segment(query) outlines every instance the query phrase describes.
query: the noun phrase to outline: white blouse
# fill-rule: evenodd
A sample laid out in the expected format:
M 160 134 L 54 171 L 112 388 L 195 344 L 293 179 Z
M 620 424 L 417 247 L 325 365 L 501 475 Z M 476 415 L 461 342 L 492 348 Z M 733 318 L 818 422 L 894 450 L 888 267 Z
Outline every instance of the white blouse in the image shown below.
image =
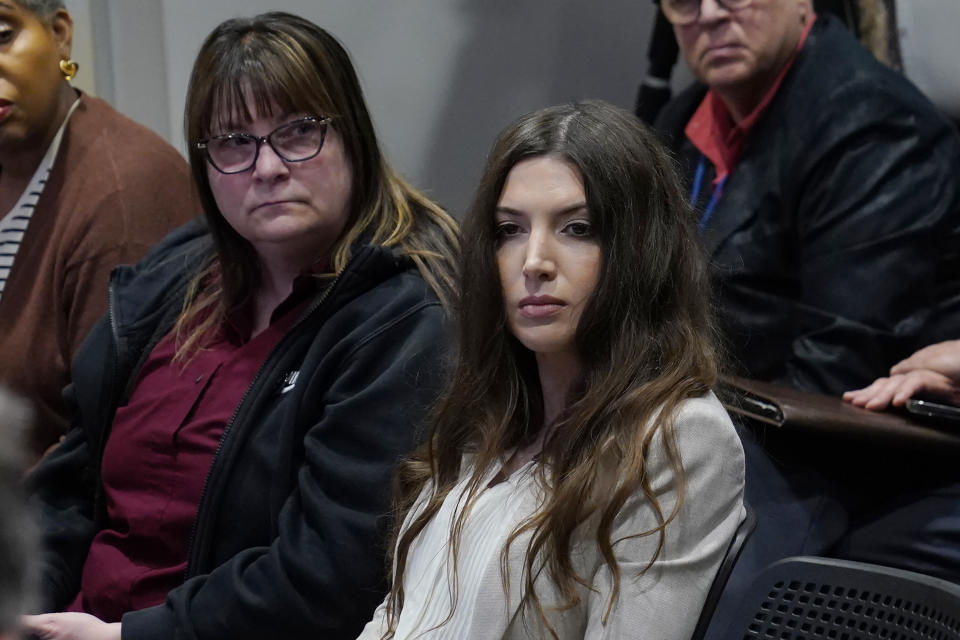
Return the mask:
M 687 497 L 676 518 L 665 529 L 665 545 L 652 569 L 636 577 L 652 556 L 659 536 L 631 538 L 613 544 L 621 571 L 620 592 L 607 623 L 603 622 L 612 589 L 612 578 L 594 543 L 581 539 L 574 547 L 573 562 L 578 574 L 588 578 L 597 591 L 580 588 L 580 603 L 563 611 L 550 607 L 562 602 L 556 588 L 544 572 L 534 582 L 543 607 L 559 638 L 648 638 L 652 640 L 689 639 L 718 566 L 743 516 L 743 449 L 726 412 L 712 394 L 701 398 L 684 402 L 677 416 L 675 434 L 687 482 Z M 395 635 L 396 640 L 452 638 L 488 639 L 511 638 L 550 638 L 549 632 L 532 607 L 520 608 L 523 586 L 523 554 L 530 535 L 521 536 L 512 543 L 508 562 L 510 572 L 509 593 L 504 592 L 501 574 L 501 553 L 507 539 L 519 523 L 537 510 L 543 497 L 530 462 L 501 483 L 482 490 L 466 520 L 460 544 L 457 571 L 454 575 L 448 542 L 452 523 L 459 511 L 469 477 L 466 473 L 409 549 L 404 581 L 405 600 Z M 658 434 L 653 441 L 648 462 L 651 483 L 665 515 L 670 513 L 676 500 L 674 477 Z M 656 516 L 641 493 L 627 500 L 614 526 L 613 540 L 655 528 Z M 385 603 L 379 607 L 361 635 L 360 640 L 379 640 L 386 628 Z M 405 521 L 405 527 L 424 506 L 424 493 Z M 457 599 L 451 615 L 453 585 L 457 587 Z

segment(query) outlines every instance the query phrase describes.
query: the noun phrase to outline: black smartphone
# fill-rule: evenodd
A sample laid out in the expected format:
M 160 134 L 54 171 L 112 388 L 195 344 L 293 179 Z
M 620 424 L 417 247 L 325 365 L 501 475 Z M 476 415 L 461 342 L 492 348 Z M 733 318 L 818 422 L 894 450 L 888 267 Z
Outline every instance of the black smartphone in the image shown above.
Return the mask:
M 912 398 L 907 401 L 906 408 L 908 412 L 917 416 L 929 419 L 935 422 L 953 424 L 960 426 L 960 407 L 953 405 L 917 398 Z

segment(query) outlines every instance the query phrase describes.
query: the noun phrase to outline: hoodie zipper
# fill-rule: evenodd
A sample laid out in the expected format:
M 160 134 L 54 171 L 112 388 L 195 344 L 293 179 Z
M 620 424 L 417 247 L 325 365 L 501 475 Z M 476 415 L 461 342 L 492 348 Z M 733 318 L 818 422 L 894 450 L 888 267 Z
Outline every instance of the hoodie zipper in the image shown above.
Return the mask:
M 115 287 L 112 277 L 108 283 L 108 307 L 107 312 L 111 331 L 113 354 L 112 360 L 111 395 L 106 405 L 110 408 L 106 413 L 111 413 L 115 410 L 117 390 L 120 384 L 120 345 L 119 328 L 117 323 L 115 305 Z M 106 420 L 103 428 L 96 443 L 96 455 L 93 459 L 97 477 L 101 477 L 102 462 L 104 449 L 112 426 L 112 419 Z M 101 481 L 95 486 L 93 498 L 93 519 L 97 521 L 103 508 L 104 495 Z
M 115 353 L 112 359 L 112 383 L 111 387 L 112 393 L 109 404 L 112 408 L 116 403 L 116 391 L 119 387 L 120 379 L 120 342 L 119 329 L 116 317 L 115 288 L 112 278 L 108 284 L 108 314 L 113 342 L 113 346 Z M 100 440 L 97 444 L 98 455 L 97 460 L 102 462 L 102 456 L 104 448 L 110 429 L 108 428 L 103 430 Z M 112 418 L 110 422 L 112 426 Z
M 275 358 L 283 349 L 284 343 L 289 341 L 296 332 L 313 316 L 317 313 L 341 279 L 342 274 L 346 272 L 353 261 L 352 256 L 342 271 L 337 274 L 311 306 L 288 332 L 283 336 L 281 340 L 258 370 L 227 423 L 222 433 L 210 464 L 197 505 L 197 511 L 192 525 L 187 547 L 187 564 L 183 577 L 185 581 L 192 575 L 199 558 L 195 557 L 198 552 L 195 544 L 212 476 L 225 442 L 250 393 L 257 385 L 264 372 Z

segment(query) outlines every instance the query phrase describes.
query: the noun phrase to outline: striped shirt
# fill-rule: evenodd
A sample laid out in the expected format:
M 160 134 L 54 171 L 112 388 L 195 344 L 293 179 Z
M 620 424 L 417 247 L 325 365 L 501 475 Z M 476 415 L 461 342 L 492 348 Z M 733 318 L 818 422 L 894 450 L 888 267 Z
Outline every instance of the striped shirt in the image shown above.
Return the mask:
M 77 99 L 73 104 L 23 193 L 13 207 L 0 221 L 0 296 L 1 298 L 16 256 L 36 206 L 42 194 L 57 154 L 67 122 L 79 102 Z

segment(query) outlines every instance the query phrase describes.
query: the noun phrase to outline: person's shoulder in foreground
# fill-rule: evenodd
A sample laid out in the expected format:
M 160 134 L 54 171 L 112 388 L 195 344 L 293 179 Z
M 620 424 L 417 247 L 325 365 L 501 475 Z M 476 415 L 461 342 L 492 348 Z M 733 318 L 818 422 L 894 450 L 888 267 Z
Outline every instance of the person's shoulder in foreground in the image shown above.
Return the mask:
M 33 598 L 35 560 L 36 556 L 34 527 L 25 508 L 19 485 L 27 457 L 22 446 L 31 418 L 27 405 L 4 388 L 0 388 L 0 438 L 4 444 L 0 451 L 0 569 L 0 640 L 14 640 L 19 637 L 19 614 L 28 607 Z

